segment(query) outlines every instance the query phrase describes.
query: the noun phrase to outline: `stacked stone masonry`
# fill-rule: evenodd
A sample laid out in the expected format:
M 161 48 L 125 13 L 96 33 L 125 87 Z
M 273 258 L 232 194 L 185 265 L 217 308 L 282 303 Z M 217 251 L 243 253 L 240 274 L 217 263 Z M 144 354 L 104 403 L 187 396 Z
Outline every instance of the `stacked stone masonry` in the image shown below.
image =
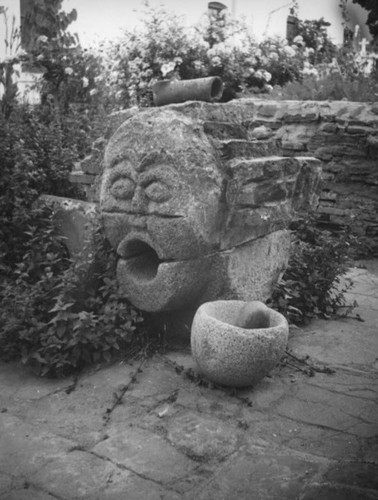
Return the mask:
M 347 227 L 376 242 L 378 235 L 378 103 L 361 103 L 341 101 L 269 101 L 253 99 L 241 99 L 222 104 L 192 102 L 164 107 L 198 120 L 203 123 L 204 131 L 214 142 L 223 158 L 228 159 L 231 169 L 234 161 L 245 161 L 245 169 L 255 168 L 259 158 L 274 156 L 285 157 L 310 157 L 322 160 L 323 178 L 318 209 L 319 221 L 332 228 Z M 89 201 L 98 201 L 99 178 L 102 170 L 102 150 L 104 145 L 120 124 L 138 111 L 126 110 L 110 116 L 110 125 L 103 138 L 95 142 L 92 156 L 85 158 L 71 175 L 71 180 L 82 185 L 85 189 Z M 278 191 L 267 196 L 281 196 Z M 280 186 L 287 190 L 291 186 Z

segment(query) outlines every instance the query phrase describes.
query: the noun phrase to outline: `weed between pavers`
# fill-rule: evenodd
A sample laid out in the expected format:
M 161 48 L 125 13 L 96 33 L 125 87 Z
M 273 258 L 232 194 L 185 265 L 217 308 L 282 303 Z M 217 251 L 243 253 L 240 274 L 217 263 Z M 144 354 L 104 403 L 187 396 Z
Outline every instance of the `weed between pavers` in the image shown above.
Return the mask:
M 148 357 L 145 352 L 140 362 L 137 367 L 131 375 L 130 381 L 117 391 L 113 391 L 113 402 L 110 407 L 107 408 L 104 415 L 103 414 L 104 425 L 107 425 L 109 423 L 111 415 L 115 408 L 123 403 L 123 398 L 126 393 L 130 388 L 131 386 L 137 382 L 137 378 L 138 374 L 143 372 L 142 367 L 146 361 Z
M 311 377 L 315 376 L 316 372 L 320 373 L 333 374 L 337 371 L 333 369 L 324 365 L 321 365 L 311 362 L 309 355 L 302 357 L 296 356 L 288 350 L 285 350 L 285 355 L 280 363 L 283 366 L 289 366 Z
M 248 398 L 238 395 L 237 389 L 235 388 L 228 389 L 222 386 L 209 381 L 200 374 L 195 372 L 192 368 L 185 368 L 184 366 L 180 365 L 174 361 L 165 358 L 165 360 L 169 365 L 173 367 L 176 373 L 184 377 L 197 386 L 202 387 L 209 389 L 213 389 L 221 391 L 228 395 L 237 399 L 247 406 L 252 408 L 252 402 Z

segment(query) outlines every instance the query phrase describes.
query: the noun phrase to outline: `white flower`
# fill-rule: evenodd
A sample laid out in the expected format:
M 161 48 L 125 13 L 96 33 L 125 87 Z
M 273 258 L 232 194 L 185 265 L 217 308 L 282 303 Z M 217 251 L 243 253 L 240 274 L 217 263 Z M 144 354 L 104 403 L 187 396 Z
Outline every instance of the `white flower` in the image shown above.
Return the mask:
M 71 67 L 66 67 L 64 71 L 66 73 L 64 74 L 71 75 L 75 72 L 74 71 Z
M 165 63 L 161 66 L 161 72 L 163 76 L 164 77 L 175 69 L 176 65 L 177 64 L 173 61 L 169 61 L 171 62 Z
M 84 88 L 88 87 L 89 83 L 89 82 L 88 78 L 84 76 L 82 79 L 83 85 Z
M 91 89 L 89 93 L 91 97 L 92 96 L 93 96 L 97 94 L 98 92 L 98 90 L 96 89 Z
M 117 71 L 112 71 L 109 76 L 110 81 L 112 82 L 116 82 L 118 80 L 119 74 Z M 95 80 L 96 82 L 96 79 Z
M 296 54 L 296 52 L 294 48 L 290 46 L 285 46 L 283 50 L 284 50 L 285 54 L 289 57 L 294 57 Z
M 314 53 L 314 49 L 312 48 L 310 48 L 306 47 L 304 51 L 304 56 L 307 57 L 308 57 Z
M 24 49 L 20 48 L 17 52 L 17 57 L 22 57 L 27 55 L 27 53 Z
M 261 71 L 263 79 L 267 82 L 269 82 L 270 81 L 272 77 L 271 73 L 265 70 L 263 70 Z
M 48 41 L 48 37 L 44 35 L 40 35 L 37 39 L 37 42 L 42 43 L 46 43 Z
M 301 35 L 297 35 L 293 40 L 293 44 L 294 43 L 299 46 L 301 46 L 305 45 L 304 42 L 303 37 Z
M 312 66 L 307 63 L 307 66 L 305 62 L 304 66 L 305 66 L 302 72 L 303 75 L 309 76 L 313 76 L 316 78 L 320 77 L 319 76 L 318 70 Z
M 278 61 L 279 60 L 279 56 L 276 52 L 272 52 L 269 54 L 269 58 L 274 61 Z
M 211 64 L 214 66 L 221 66 L 222 62 L 220 57 L 218 56 L 214 56 L 211 60 Z

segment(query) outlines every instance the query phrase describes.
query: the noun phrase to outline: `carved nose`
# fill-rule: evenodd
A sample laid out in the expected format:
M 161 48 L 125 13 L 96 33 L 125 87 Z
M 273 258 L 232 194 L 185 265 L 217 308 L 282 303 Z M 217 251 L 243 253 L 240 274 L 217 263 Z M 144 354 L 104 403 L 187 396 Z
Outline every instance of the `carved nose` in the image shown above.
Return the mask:
M 134 197 L 133 195 L 131 206 L 132 210 L 133 210 L 140 213 L 141 212 L 147 209 L 147 198 L 142 187 L 138 186 L 137 186 L 135 190 Z

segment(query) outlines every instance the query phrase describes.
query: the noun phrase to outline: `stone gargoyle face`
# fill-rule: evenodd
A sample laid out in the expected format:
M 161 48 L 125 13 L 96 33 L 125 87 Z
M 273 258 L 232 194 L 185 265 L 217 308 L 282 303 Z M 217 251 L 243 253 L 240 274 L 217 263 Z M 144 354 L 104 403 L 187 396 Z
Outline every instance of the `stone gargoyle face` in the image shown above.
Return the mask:
M 315 194 L 320 177 L 321 167 L 318 159 L 306 157 L 252 156 L 246 158 L 238 152 L 232 159 L 219 155 L 219 144 L 204 133 L 203 123 L 169 109 L 153 109 L 136 114 L 124 123 L 111 138 L 105 153 L 100 203 L 106 236 L 119 255 L 117 276 L 121 291 L 138 308 L 148 311 L 158 311 L 178 309 L 217 299 L 264 300 L 270 295 L 273 285 L 287 264 L 290 248 L 290 235 L 286 229 L 294 211 L 307 210 L 316 202 Z
M 100 202 L 106 236 L 119 255 L 117 275 L 122 293 L 137 307 L 147 311 L 155 311 L 177 309 L 196 301 L 208 284 L 213 255 L 219 247 L 219 229 L 221 225 L 221 202 L 222 179 L 218 170 L 214 149 L 200 127 L 190 119 L 171 111 L 151 110 L 134 116 L 122 125 L 111 138 L 105 153 Z

